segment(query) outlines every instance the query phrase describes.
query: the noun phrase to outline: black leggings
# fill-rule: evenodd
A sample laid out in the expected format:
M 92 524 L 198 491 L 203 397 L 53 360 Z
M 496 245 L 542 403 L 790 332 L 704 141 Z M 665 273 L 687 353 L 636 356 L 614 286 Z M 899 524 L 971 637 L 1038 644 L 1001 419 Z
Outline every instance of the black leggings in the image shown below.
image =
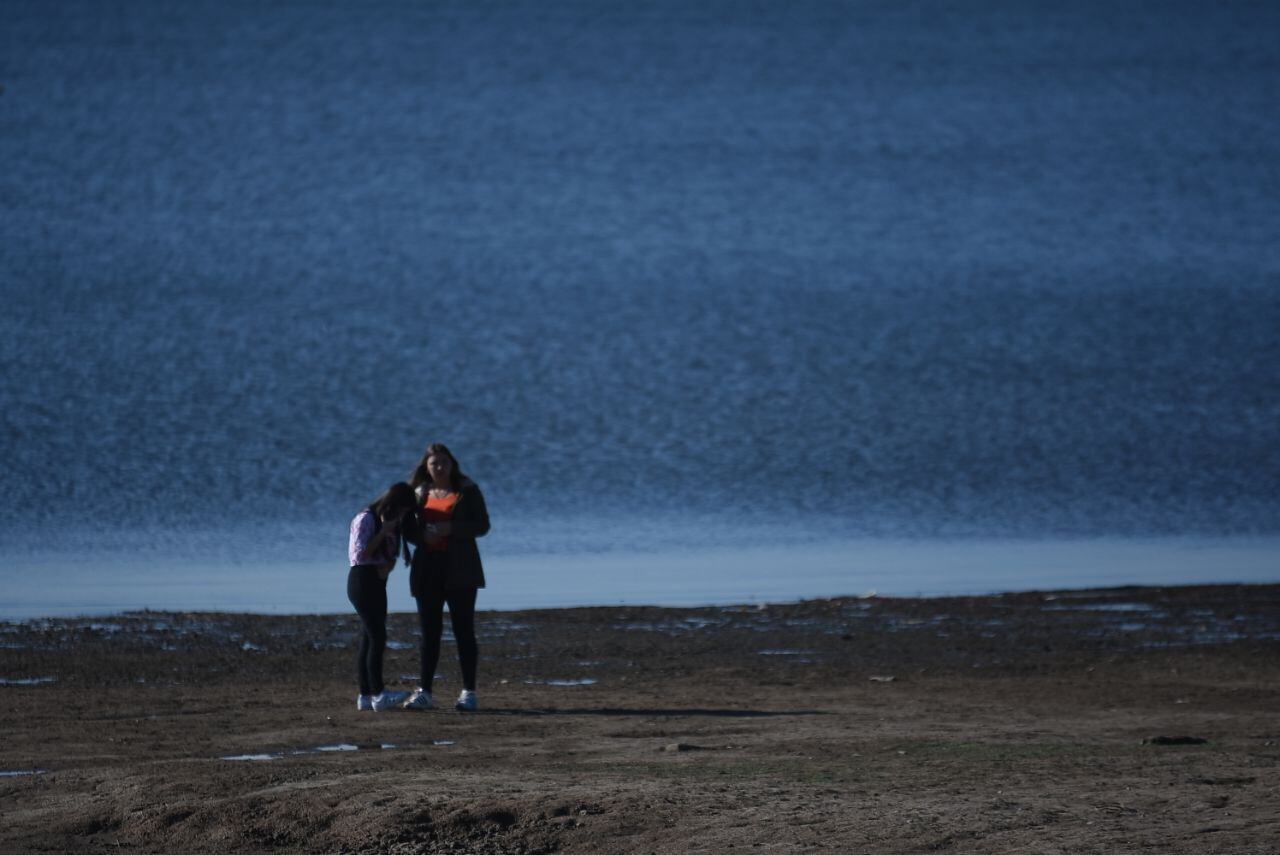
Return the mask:
M 383 692 L 383 659 L 386 646 L 387 596 L 387 580 L 380 577 L 376 568 L 371 565 L 360 565 L 351 568 L 348 578 L 347 594 L 363 623 L 357 659 L 357 670 L 360 695 L 375 695 Z
M 478 650 L 475 633 L 475 607 L 478 591 L 475 587 L 451 590 L 437 589 L 426 592 L 416 598 L 418 616 L 421 633 L 421 687 L 428 692 L 432 692 L 432 683 L 439 657 L 443 626 L 443 607 L 447 602 L 461 669 L 463 688 L 475 691 Z

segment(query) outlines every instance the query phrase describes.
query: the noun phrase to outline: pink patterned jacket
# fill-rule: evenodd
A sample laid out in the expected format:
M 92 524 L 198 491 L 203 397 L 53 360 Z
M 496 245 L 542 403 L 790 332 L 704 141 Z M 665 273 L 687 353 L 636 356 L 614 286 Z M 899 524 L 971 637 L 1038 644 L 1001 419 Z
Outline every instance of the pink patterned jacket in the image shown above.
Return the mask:
M 372 512 L 366 508 L 356 515 L 351 522 L 349 542 L 349 560 L 350 566 L 393 563 L 396 561 L 399 543 L 399 537 L 392 537 L 385 539 L 376 553 L 369 552 L 368 546 L 375 533 L 375 522 Z

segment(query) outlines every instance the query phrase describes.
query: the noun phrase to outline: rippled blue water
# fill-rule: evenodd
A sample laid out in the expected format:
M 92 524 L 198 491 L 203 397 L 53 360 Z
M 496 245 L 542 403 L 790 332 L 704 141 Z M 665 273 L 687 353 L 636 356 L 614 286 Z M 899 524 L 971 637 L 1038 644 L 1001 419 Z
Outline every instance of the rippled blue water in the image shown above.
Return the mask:
M 254 561 L 283 557 L 340 562 L 349 515 L 412 465 L 429 441 L 445 440 L 486 490 L 497 525 L 489 549 L 497 555 L 827 542 L 854 538 L 1239 536 L 1280 534 L 1280 5 L 1247 3 L 514 2 L 506 3 L 6 3 L 0 35 L 0 332 L 1 552 L 17 563 L 55 550 Z

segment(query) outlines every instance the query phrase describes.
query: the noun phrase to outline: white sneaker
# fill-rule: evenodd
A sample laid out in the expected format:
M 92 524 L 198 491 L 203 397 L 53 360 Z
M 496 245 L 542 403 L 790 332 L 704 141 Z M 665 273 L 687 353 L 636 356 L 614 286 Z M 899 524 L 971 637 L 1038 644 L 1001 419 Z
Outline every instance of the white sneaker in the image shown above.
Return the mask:
M 464 689 L 461 693 L 455 705 L 455 710 L 460 711 L 476 711 L 477 707 L 476 692 Z
M 361 694 L 357 699 L 357 711 L 369 711 L 373 709 L 373 696 Z
M 432 709 L 433 705 L 431 694 L 421 688 L 417 688 L 403 705 L 403 708 L 407 710 L 427 710 Z
M 404 701 L 408 694 L 408 692 L 384 690 L 383 692 L 372 697 L 371 702 L 371 706 L 374 711 L 383 711 L 394 709 Z

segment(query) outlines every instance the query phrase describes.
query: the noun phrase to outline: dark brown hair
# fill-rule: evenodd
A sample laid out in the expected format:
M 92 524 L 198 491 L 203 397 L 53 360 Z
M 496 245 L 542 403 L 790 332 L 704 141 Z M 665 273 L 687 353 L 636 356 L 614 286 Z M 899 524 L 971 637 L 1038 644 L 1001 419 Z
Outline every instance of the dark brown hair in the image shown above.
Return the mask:
M 415 508 L 417 504 L 413 488 L 410 484 L 403 482 L 395 482 L 367 507 L 381 520 L 384 516 L 395 519 L 407 511 Z
M 408 484 L 415 490 L 422 485 L 433 481 L 426 465 L 430 456 L 437 454 L 442 454 L 448 457 L 452 462 L 451 481 L 450 487 L 456 491 L 460 490 L 465 477 L 462 473 L 458 462 L 448 447 L 441 443 L 433 443 L 428 446 L 421 459 L 413 471 Z
M 370 541 L 367 548 L 371 552 L 376 551 L 391 534 L 388 526 L 382 525 L 384 516 L 395 522 L 400 522 L 405 515 L 414 511 L 417 505 L 416 497 L 413 488 L 406 482 L 396 482 L 370 504 L 367 509 L 373 514 L 380 528 Z M 394 536 L 399 537 L 398 530 Z

